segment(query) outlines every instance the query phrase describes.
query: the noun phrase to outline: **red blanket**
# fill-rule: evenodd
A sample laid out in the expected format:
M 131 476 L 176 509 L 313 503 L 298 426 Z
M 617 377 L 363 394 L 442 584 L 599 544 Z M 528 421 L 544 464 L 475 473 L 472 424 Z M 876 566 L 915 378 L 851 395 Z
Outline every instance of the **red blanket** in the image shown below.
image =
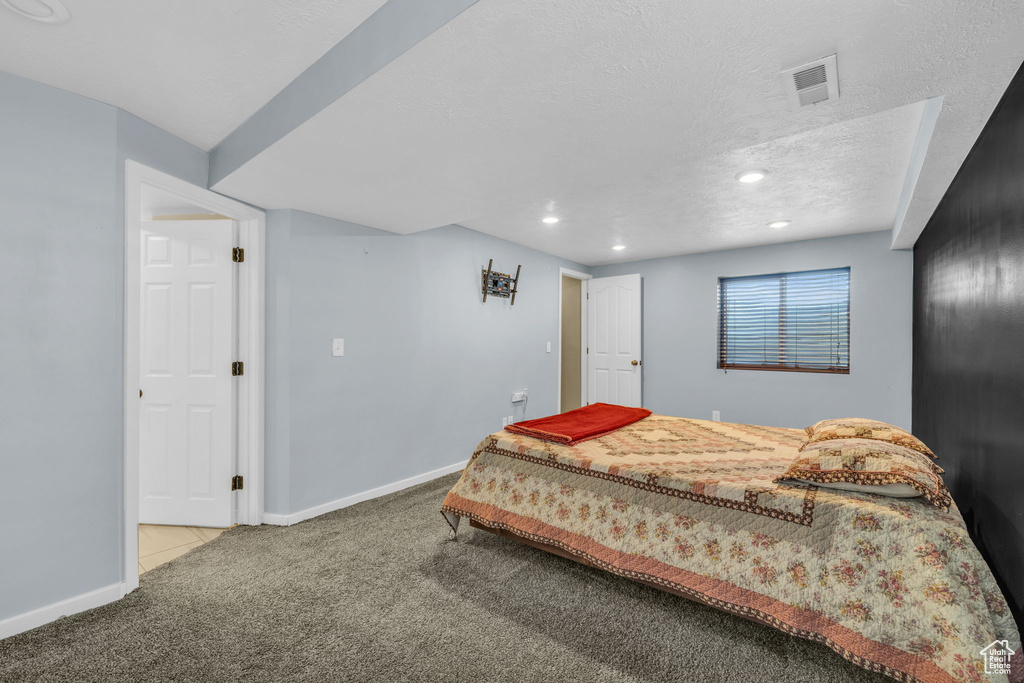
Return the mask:
M 600 403 L 596 403 L 560 414 L 522 422 L 504 427 L 506 431 L 566 445 L 572 445 L 602 436 L 652 415 L 651 411 L 643 408 L 636 408 Z

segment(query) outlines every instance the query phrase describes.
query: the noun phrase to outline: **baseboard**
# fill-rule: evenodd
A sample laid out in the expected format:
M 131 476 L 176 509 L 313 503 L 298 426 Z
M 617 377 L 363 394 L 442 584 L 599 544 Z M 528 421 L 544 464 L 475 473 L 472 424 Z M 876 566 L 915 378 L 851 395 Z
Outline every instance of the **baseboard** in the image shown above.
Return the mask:
M 468 462 L 466 460 L 438 469 L 385 485 L 307 509 L 288 514 L 264 513 L 262 518 L 263 524 L 287 526 L 368 500 L 392 493 L 464 469 Z
M 0 621 L 0 640 L 49 623 L 64 616 L 68 616 L 118 600 L 126 594 L 126 584 L 117 583 Z M 402 490 L 463 469 L 468 464 L 468 460 L 441 468 L 290 514 L 264 513 L 262 520 L 264 524 L 287 526 L 361 502 Z
M 273 513 L 268 513 L 264 512 L 262 516 L 262 523 L 269 525 L 288 526 L 289 515 L 285 515 Z
M 124 583 L 117 583 L 46 606 L 39 608 L 35 610 L 0 621 L 0 640 L 49 623 L 64 616 L 68 616 L 112 602 L 121 598 L 125 593 Z

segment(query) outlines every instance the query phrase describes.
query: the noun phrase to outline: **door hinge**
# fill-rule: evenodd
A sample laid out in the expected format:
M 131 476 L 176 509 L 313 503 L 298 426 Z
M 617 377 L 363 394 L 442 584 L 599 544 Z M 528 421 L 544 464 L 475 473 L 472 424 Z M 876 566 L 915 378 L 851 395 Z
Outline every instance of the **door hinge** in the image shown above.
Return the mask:
M 234 247 L 232 250 L 232 261 L 236 263 L 240 263 L 244 262 L 245 258 L 245 252 L 244 248 Z
M 231 491 L 242 490 L 244 487 L 244 480 L 242 475 L 236 475 L 232 477 L 231 484 Z
M 232 363 L 232 376 L 240 376 L 244 375 L 244 362 L 237 361 Z

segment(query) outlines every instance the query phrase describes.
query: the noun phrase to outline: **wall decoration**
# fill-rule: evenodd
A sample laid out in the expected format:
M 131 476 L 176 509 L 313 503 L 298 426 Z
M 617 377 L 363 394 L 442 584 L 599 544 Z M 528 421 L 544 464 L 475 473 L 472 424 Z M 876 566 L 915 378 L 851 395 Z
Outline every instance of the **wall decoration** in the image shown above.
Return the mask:
M 487 269 L 482 271 L 482 287 L 483 301 L 486 302 L 488 296 L 504 298 L 511 298 L 510 305 L 514 305 L 517 291 L 519 277 L 521 269 L 521 265 L 517 266 L 515 277 L 502 273 L 493 270 L 493 259 L 490 259 Z

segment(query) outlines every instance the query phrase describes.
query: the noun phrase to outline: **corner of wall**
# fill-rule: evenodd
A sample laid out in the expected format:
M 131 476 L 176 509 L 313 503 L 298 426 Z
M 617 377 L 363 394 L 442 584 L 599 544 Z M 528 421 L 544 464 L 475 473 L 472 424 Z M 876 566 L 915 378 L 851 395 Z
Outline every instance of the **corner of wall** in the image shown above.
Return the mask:
M 289 209 L 267 210 L 266 227 L 267 254 L 266 267 L 266 370 L 265 449 L 264 464 L 265 470 L 264 501 L 265 513 L 272 516 L 290 514 L 290 342 L 290 283 L 291 237 L 293 211 Z
M 209 153 L 163 129 L 120 109 L 116 109 L 118 160 L 122 174 L 124 161 L 130 159 L 177 177 L 206 189 L 208 184 L 209 172 Z

